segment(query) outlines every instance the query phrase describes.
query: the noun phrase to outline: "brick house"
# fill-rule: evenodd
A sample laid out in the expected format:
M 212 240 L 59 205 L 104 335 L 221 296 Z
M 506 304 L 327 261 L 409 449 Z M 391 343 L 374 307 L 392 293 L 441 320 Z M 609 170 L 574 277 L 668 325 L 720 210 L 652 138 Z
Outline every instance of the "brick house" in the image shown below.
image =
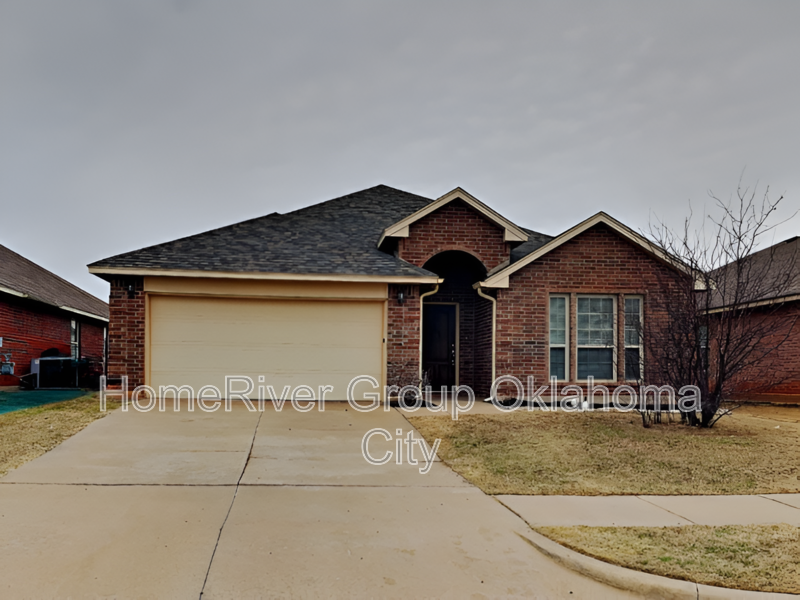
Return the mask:
M 670 261 L 645 239 L 603 212 L 554 237 L 520 227 L 458 187 L 435 201 L 385 186 L 378 186 L 285 214 L 274 214 L 94 262 L 88 270 L 110 282 L 109 376 L 128 376 L 130 386 L 213 385 L 224 391 L 224 375 L 246 375 L 279 391 L 285 385 L 332 386 L 328 399 L 345 399 L 348 382 L 360 374 L 372 377 L 380 384 L 470 385 L 479 395 L 487 395 L 496 376 L 511 375 L 544 383 L 553 375 L 562 383 L 584 383 L 589 376 L 613 386 L 647 373 L 647 351 L 631 333 L 644 318 L 652 325 L 664 322 L 652 295 L 666 293 L 663 281 L 683 276 L 669 267 Z M 373 391 L 367 384 L 353 395 Z
M 0 363 L 15 363 L 5 367 L 0 375 L 0 387 L 14 387 L 19 385 L 21 376 L 30 373 L 32 361 L 45 354 L 71 357 L 77 361 L 91 359 L 103 369 L 105 337 L 108 320 L 108 305 L 104 302 L 0 244 Z
M 711 314 L 738 308 L 737 318 L 746 320 L 756 332 L 764 334 L 758 347 L 754 352 L 754 363 L 736 377 L 734 395 L 740 399 L 781 403 L 800 403 L 800 237 L 794 237 L 751 254 L 742 268 L 750 270 L 743 295 L 746 301 L 731 306 L 721 300 L 716 300 L 717 307 L 712 310 Z M 724 280 L 727 271 L 733 270 L 733 264 L 722 268 L 716 276 Z

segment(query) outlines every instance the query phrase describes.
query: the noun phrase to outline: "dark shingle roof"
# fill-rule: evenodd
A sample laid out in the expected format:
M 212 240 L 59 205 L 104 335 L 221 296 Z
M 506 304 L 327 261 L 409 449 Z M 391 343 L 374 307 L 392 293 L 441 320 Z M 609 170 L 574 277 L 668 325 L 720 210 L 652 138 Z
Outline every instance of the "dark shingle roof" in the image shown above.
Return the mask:
M 535 251 L 554 238 L 551 236 L 523 228 L 523 229 L 529 236 L 527 241 L 514 248 L 511 252 L 510 263 L 512 264 L 529 254 Z
M 119 268 L 232 272 L 250 272 L 428 277 L 435 275 L 378 249 L 378 242 L 384 229 L 429 204 L 433 200 L 382 185 L 374 187 L 284 214 L 275 213 L 195 235 L 107 258 L 91 264 L 91 268 Z M 520 246 L 525 254 L 533 250 L 537 240 L 550 240 L 549 236 L 532 232 L 532 240 Z
M 391 276 L 432 276 L 427 272 L 378 249 L 377 244 L 383 229 L 428 204 L 433 200 L 380 185 L 285 214 L 276 213 L 173 241 L 122 254 L 92 263 L 89 267 L 196 270 L 202 271 L 380 275 Z
M 31 299 L 60 308 L 67 307 L 107 319 L 109 315 L 109 309 L 106 303 L 11 250 L 4 246 L 0 245 L 0 285 Z
M 740 265 L 740 283 L 737 284 L 736 266 L 733 262 L 711 273 L 716 283 L 715 296 L 712 300 L 712 306 L 726 306 L 736 303 L 733 299 L 738 296 L 740 303 L 758 302 L 800 295 L 800 237 L 795 237 L 753 253 L 745 258 Z

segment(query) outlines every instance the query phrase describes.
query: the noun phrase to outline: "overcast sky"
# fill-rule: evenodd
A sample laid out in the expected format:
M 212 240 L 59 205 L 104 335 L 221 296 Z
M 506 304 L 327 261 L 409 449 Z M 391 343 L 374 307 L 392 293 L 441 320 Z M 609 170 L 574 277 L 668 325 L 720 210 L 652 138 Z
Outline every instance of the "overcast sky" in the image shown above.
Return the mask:
M 367 1 L 341 2 L 77 1 L 0 0 L 0 242 L 106 300 L 108 284 L 88 274 L 85 264 L 118 253 L 276 211 L 281 213 L 381 183 L 434 198 L 459 185 L 522 226 L 555 235 L 601 209 L 641 231 L 655 214 L 678 226 L 690 204 L 701 211 L 710 190 L 727 199 L 744 169 L 744 181 L 786 196 L 785 217 L 800 205 L 800 2 L 455 2 Z M 800 221 L 779 228 L 776 241 L 800 233 Z

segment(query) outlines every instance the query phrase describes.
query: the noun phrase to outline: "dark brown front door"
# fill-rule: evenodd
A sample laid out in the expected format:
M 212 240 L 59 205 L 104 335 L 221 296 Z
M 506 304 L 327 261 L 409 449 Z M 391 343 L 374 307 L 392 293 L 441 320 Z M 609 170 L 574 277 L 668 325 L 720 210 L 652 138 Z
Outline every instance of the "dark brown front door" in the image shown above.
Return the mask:
M 423 311 L 423 369 L 428 375 L 430 384 L 434 391 L 438 390 L 441 386 L 451 386 L 456 384 L 456 305 L 434 304 L 425 304 Z

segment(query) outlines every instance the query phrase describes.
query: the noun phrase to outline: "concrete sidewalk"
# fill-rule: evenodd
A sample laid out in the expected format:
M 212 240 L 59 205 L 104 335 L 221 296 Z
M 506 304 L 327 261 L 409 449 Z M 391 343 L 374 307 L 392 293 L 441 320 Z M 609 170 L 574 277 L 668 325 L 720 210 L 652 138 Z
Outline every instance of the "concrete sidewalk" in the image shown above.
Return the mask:
M 783 523 L 800 527 L 800 494 L 775 494 L 771 495 L 690 496 L 542 496 L 500 495 L 495 497 L 532 526 L 652 526 L 656 527 L 690 525 L 762 525 Z
M 0 479 L 0 597 L 19 598 L 83 597 L 224 598 L 294 597 L 433 597 L 634 598 L 638 596 L 584 577 L 546 557 L 519 536 L 531 532 L 525 522 L 437 461 L 426 476 L 409 464 L 370 466 L 361 455 L 361 440 L 366 431 L 379 426 L 394 435 L 414 429 L 398 411 L 359 413 L 333 404 L 324 412 L 299 413 L 289 408 L 257 414 L 237 405 L 232 413 L 114 413 L 94 423 L 52 451 Z M 375 437 L 375 456 L 395 446 Z

